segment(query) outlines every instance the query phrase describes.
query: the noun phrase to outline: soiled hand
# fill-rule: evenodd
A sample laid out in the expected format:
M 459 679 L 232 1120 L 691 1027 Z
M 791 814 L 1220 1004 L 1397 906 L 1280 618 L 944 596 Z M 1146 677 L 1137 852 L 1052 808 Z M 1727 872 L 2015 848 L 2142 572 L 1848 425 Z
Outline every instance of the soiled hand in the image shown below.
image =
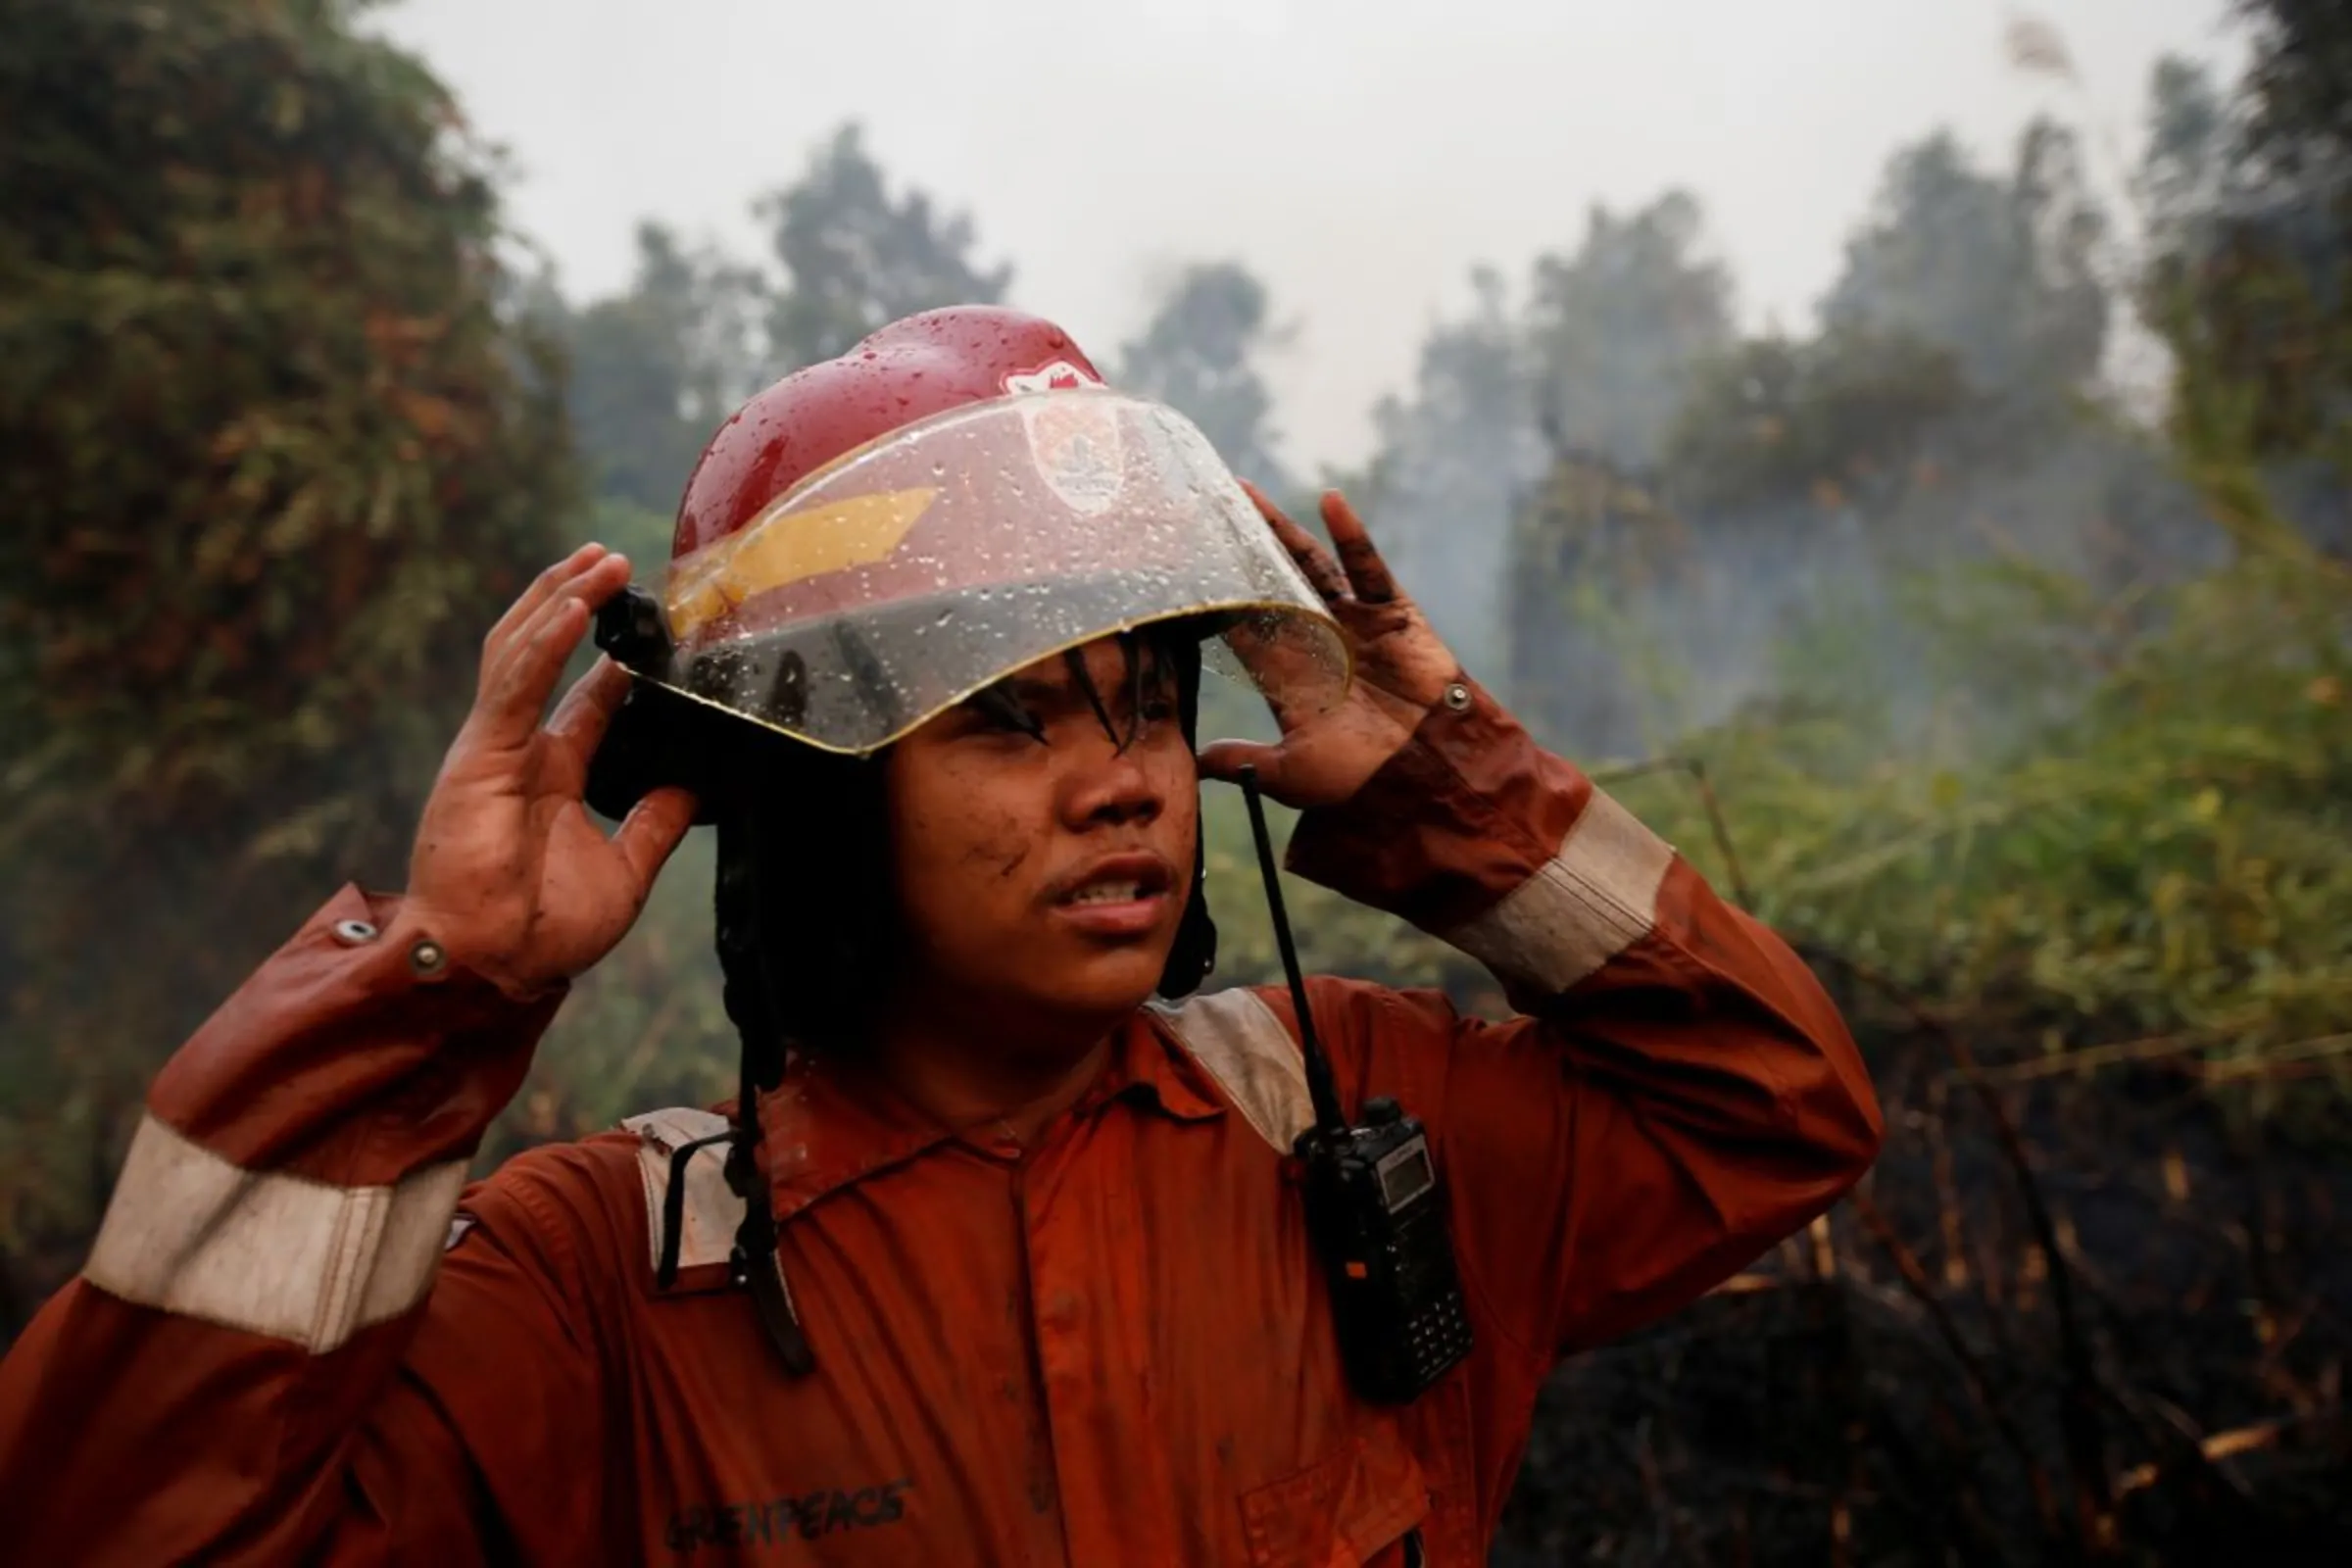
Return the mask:
M 633 925 L 661 868 L 691 826 L 696 808 L 692 797 L 675 788 L 650 792 L 608 838 L 581 800 L 590 759 L 629 687 L 628 673 L 605 660 L 571 688 L 543 725 L 548 700 L 598 608 L 629 580 L 627 561 L 591 544 L 542 573 L 505 613 L 485 638 L 475 704 L 449 750 L 424 809 L 412 857 L 407 902 L 410 914 L 443 946 L 451 959 L 519 998 L 538 994 L 592 967 Z

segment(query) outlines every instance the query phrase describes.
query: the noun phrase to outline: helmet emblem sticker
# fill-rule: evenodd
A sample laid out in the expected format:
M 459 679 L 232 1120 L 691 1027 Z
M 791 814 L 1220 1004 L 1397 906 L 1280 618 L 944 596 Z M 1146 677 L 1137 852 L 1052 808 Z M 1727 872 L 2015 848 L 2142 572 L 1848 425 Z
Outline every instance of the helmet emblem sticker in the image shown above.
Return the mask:
M 1040 478 L 1072 512 L 1085 516 L 1099 516 L 1116 505 L 1127 483 L 1119 408 L 1114 401 L 1082 396 L 1042 396 L 1020 406 L 1029 451 Z
M 1006 374 L 1002 384 L 1006 393 L 1021 394 L 1102 387 L 1104 383 L 1089 371 L 1066 360 L 1055 360 L 1031 370 Z

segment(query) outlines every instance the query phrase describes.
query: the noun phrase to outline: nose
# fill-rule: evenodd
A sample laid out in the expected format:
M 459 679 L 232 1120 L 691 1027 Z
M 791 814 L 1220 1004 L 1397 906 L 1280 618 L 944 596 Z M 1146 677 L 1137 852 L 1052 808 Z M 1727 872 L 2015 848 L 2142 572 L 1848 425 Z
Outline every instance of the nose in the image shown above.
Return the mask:
M 1144 825 L 1155 820 L 1166 807 L 1165 788 L 1158 771 L 1148 765 L 1149 747 L 1139 744 L 1120 751 L 1102 738 L 1085 748 L 1063 779 L 1061 806 L 1064 822 L 1075 832 L 1096 826 Z

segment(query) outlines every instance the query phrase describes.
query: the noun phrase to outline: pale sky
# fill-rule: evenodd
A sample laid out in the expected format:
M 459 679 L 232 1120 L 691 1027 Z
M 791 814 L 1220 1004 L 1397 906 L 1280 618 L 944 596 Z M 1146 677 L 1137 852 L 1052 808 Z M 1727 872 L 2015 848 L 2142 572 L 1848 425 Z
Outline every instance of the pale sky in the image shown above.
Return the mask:
M 2001 40 L 2018 8 L 1991 0 L 400 0 L 373 24 L 423 54 L 514 164 L 510 215 L 552 255 L 575 299 L 625 283 L 635 220 L 650 215 L 749 256 L 765 255 L 750 200 L 797 175 L 813 144 L 852 117 L 899 190 L 912 184 L 977 220 L 982 261 L 1014 263 L 1013 302 L 1055 318 L 1103 363 L 1141 326 L 1156 277 L 1183 260 L 1237 258 L 1258 273 L 1300 335 L 1271 368 L 1288 458 L 1304 471 L 1365 455 L 1373 401 L 1407 386 L 1428 325 L 1466 309 L 1470 268 L 1491 262 L 1517 283 L 1536 255 L 1575 244 L 1592 202 L 1630 208 L 1678 183 L 1705 202 L 1715 247 L 1737 271 L 1743 318 L 1804 326 L 1891 151 L 1943 123 L 1981 154 L 2005 162 L 2017 129 L 2038 109 L 2091 124 L 2100 156 L 2134 152 L 2151 66 L 2166 51 L 2230 66 L 2239 50 L 2222 28 L 2227 0 L 2043 0 L 2024 10 L 2060 29 L 2078 66 L 2082 92 L 2011 70 Z

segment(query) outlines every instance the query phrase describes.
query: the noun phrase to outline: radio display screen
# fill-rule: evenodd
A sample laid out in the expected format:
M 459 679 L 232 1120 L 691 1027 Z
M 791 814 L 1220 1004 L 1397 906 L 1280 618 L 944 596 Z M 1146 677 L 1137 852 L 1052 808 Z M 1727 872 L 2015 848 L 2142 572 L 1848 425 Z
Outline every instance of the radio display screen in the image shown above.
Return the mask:
M 1425 1145 L 1416 1145 L 1392 1156 L 1381 1165 L 1380 1173 L 1386 1204 L 1394 1212 L 1429 1189 L 1434 1184 L 1434 1176 Z

